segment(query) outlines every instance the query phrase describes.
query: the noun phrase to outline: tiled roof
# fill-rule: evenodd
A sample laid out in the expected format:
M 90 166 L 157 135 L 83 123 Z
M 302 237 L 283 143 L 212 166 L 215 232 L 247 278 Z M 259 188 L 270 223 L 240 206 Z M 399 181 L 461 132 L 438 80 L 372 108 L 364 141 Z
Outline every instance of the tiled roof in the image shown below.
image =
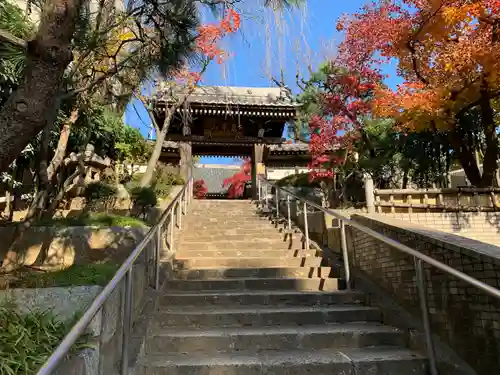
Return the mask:
M 163 143 L 163 147 L 166 148 L 178 149 L 179 147 L 179 142 L 173 141 L 164 141 Z
M 223 105 L 239 105 L 256 106 L 279 107 L 294 107 L 298 105 L 293 102 L 291 94 L 286 89 L 271 87 L 240 87 L 218 86 L 201 86 L 196 88 L 186 101 L 189 103 Z M 176 94 L 181 95 L 184 89 L 179 90 L 175 93 L 175 89 L 169 92 L 170 88 L 162 88 L 160 83 L 155 100 L 168 100 L 169 97 Z
M 272 152 L 306 152 L 309 150 L 309 146 L 307 143 L 303 142 L 298 142 L 294 143 L 286 143 L 269 145 L 269 150 Z

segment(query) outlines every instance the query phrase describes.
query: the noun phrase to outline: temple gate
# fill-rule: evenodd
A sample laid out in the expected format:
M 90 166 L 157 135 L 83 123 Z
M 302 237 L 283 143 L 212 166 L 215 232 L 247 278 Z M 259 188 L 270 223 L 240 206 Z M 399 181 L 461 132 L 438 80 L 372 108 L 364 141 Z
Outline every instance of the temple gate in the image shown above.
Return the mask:
M 181 173 L 186 179 L 194 156 L 214 156 L 252 158 L 252 195 L 256 198 L 257 174 L 265 174 L 264 158 L 272 156 L 279 147 L 284 147 L 285 140 L 282 136 L 285 124 L 295 119 L 298 105 L 293 102 L 290 92 L 281 88 L 259 88 L 208 86 L 203 86 L 195 89 L 187 99 L 185 105 L 177 110 L 171 123 L 164 145 L 160 161 L 167 164 L 179 165 Z M 165 92 L 159 90 L 152 101 L 159 124 L 163 123 L 165 116 L 165 109 L 174 95 L 171 91 Z

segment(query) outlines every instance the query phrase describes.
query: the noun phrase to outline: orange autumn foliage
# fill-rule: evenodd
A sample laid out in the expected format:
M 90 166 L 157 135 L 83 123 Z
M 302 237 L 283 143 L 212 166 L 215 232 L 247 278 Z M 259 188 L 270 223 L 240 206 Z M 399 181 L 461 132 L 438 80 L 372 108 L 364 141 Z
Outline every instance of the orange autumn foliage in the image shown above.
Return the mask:
M 217 24 L 209 24 L 200 26 L 198 30 L 199 34 L 196 40 L 196 46 L 198 51 L 211 59 L 216 59 L 219 64 L 223 63 L 228 54 L 218 46 L 218 42 L 226 35 L 230 33 L 234 33 L 239 30 L 241 21 L 240 15 L 233 9 L 228 9 L 223 19 Z
M 338 29 L 345 29 L 346 37 L 340 48 L 340 53 L 344 61 L 353 69 L 373 64 L 382 64 L 397 58 L 399 74 L 405 81 L 395 92 L 383 87 L 377 89 L 375 107 L 381 116 L 395 116 L 412 131 L 428 127 L 431 120 L 438 128 L 451 128 L 454 123 L 453 116 L 478 102 L 485 91 L 491 99 L 500 93 L 500 0 L 409 0 L 397 1 L 391 0 L 368 5 L 351 17 L 345 17 L 339 22 Z

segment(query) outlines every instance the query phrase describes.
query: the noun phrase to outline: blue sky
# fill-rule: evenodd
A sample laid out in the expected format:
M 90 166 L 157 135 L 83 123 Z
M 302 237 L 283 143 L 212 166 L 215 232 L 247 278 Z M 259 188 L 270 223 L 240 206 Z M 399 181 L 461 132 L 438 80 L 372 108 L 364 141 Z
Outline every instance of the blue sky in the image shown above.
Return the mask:
M 259 0 L 247 0 L 242 9 L 242 28 L 240 32 L 224 40 L 223 47 L 234 55 L 222 65 L 214 63 L 209 67 L 202 80 L 202 85 L 259 86 L 273 86 L 269 76 L 279 77 L 281 69 L 284 71 L 285 83 L 296 93 L 295 77 L 297 72 L 303 77 L 307 77 L 307 66 L 310 65 L 314 68 L 322 61 L 335 54 L 335 46 L 340 41 L 342 36 L 335 28 L 337 19 L 344 13 L 351 13 L 356 11 L 364 4 L 365 0 L 340 1 L 336 0 L 308 0 L 305 9 L 288 11 L 280 16 L 253 5 Z M 140 103 L 134 101 L 129 104 L 126 111 L 126 122 L 131 125 L 140 129 L 145 136 L 148 132 L 147 127 L 150 122 Z M 203 158 L 202 162 L 230 163 L 233 159 Z M 204 14 L 203 21 L 208 22 L 212 18 L 210 14 Z M 388 82 L 392 87 L 396 81 L 391 77 Z M 394 67 L 388 67 L 388 73 L 394 73 Z

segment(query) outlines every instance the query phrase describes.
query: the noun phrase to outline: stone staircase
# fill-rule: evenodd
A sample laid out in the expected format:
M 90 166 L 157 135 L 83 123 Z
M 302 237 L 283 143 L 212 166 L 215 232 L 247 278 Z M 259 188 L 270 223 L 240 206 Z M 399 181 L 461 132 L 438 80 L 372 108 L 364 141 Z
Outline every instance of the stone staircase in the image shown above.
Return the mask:
M 160 300 L 150 324 L 145 342 L 136 369 L 136 375 L 292 375 L 306 374 L 317 375 L 427 375 L 425 358 L 407 349 L 405 333 L 382 323 L 380 309 L 365 305 L 363 293 L 343 290 L 343 283 L 335 269 L 323 266 L 320 252 L 310 249 L 303 250 L 299 233 L 284 241 L 284 235 L 267 219 L 256 214 L 255 206 L 248 201 L 208 201 L 194 201 L 183 223 L 183 229 L 177 243 L 176 278 L 168 281 L 166 292 Z

